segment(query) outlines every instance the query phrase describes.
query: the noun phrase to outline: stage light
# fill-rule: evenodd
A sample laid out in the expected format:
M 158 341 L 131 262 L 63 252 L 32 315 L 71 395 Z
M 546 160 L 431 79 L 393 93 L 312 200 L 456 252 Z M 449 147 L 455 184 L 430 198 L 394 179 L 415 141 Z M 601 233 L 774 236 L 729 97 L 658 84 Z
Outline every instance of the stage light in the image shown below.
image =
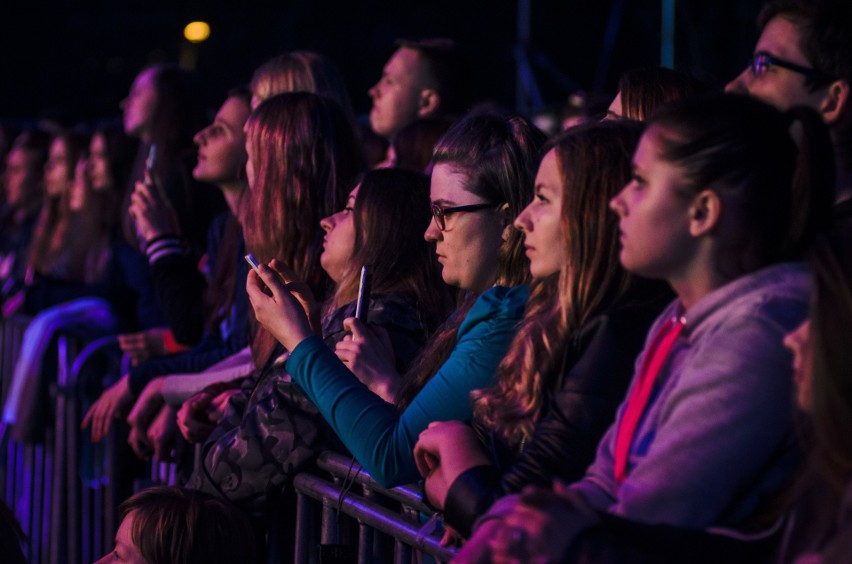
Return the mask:
M 198 21 L 188 23 L 184 29 L 184 36 L 190 43 L 199 43 L 208 39 L 210 35 L 210 25 L 206 22 Z

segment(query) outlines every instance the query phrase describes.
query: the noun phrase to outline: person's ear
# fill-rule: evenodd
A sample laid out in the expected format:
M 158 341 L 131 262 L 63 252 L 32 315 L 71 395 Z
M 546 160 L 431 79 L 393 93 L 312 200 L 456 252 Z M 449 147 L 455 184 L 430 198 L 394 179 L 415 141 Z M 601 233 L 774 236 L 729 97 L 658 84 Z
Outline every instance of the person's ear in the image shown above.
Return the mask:
M 418 117 L 427 117 L 436 113 L 440 105 L 440 96 L 436 90 L 432 89 L 421 89 L 418 107 Z
M 845 80 L 836 80 L 827 87 L 827 92 L 820 105 L 820 111 L 826 124 L 830 126 L 840 121 L 847 114 L 851 112 L 850 106 L 852 103 L 849 83 Z
M 716 226 L 718 226 L 721 215 L 722 207 L 722 202 L 718 195 L 713 190 L 704 190 L 697 195 L 693 201 L 689 209 L 689 232 L 694 237 L 699 237 L 711 233 Z
M 504 203 L 498 210 L 501 216 L 503 223 L 502 240 L 507 242 L 515 230 L 514 225 L 514 219 L 511 215 L 508 204 Z

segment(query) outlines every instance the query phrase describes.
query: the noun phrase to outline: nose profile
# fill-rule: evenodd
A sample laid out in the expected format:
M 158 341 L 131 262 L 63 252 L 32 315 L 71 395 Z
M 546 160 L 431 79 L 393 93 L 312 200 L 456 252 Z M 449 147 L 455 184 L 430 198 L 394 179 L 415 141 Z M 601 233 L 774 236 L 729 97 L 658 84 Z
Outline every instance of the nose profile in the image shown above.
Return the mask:
M 333 216 L 334 215 L 321 219 L 320 224 L 321 228 L 326 232 L 330 232 L 333 227 Z
M 433 216 L 424 234 L 424 239 L 429 242 L 434 242 L 438 241 L 441 237 L 441 232 L 437 225 L 436 220 Z
M 747 85 L 748 77 L 750 71 L 747 67 L 736 77 L 727 84 L 723 90 L 727 93 L 744 94 L 748 94 L 748 89 Z
M 525 208 L 517 217 L 513 223 L 513 227 L 521 232 L 526 233 L 530 230 L 531 223 L 528 216 L 527 208 Z
M 624 189 L 609 201 L 609 208 L 613 211 L 620 217 L 624 217 L 627 211 L 623 201 L 622 196 Z

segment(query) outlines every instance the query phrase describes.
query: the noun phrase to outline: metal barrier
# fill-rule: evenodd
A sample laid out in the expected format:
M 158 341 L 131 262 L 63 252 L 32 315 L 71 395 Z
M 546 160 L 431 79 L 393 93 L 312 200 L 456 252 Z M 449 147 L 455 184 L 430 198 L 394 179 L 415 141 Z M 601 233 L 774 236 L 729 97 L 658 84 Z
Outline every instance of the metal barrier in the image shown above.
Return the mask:
M 326 452 L 319 456 L 318 467 L 333 476 L 331 482 L 315 474 L 303 473 L 294 477 L 294 488 L 297 493 L 297 517 L 294 562 L 317 562 L 320 550 L 317 546 L 316 531 L 319 523 L 319 544 L 324 546 L 341 544 L 342 514 L 354 519 L 357 524 L 357 541 L 353 538 L 347 540 L 357 547 L 357 559 L 359 563 L 390 561 L 397 563 L 411 562 L 420 553 L 429 555 L 441 561 L 448 561 L 456 552 L 440 545 L 440 534 L 436 531 L 438 520 L 433 511 L 422 502 L 420 489 L 415 486 L 404 486 L 391 489 L 382 488 L 361 467 L 338 453 Z M 321 506 L 321 515 L 317 519 L 317 510 Z M 351 492 L 357 484 L 359 493 Z
M 111 549 L 116 528 L 116 508 L 118 503 L 115 441 L 113 437 L 99 445 L 83 442 L 79 427 L 82 415 L 77 379 L 81 363 L 73 364 L 83 346 L 77 339 L 60 333 L 56 337 L 57 370 L 55 380 L 49 386 L 54 417 L 45 430 L 44 441 L 36 444 L 21 443 L 11 438 L 9 431 L 4 428 L 0 448 L 0 496 L 12 510 L 28 539 L 25 555 L 30 563 L 66 563 L 91 562 Z M 2 387 L 0 398 L 5 402 L 29 319 L 13 318 L 0 322 L 0 380 Z
M 112 550 L 117 523 L 117 506 L 129 492 L 132 478 L 119 464 L 119 445 L 126 439 L 114 430 L 98 446 L 90 443 L 79 430 L 83 407 L 78 379 L 83 364 L 92 354 L 115 341 L 107 337 L 83 347 L 75 338 L 60 334 L 57 338 L 57 375 L 50 389 L 55 416 L 45 433 L 44 443 L 28 444 L 16 442 L 4 430 L 0 447 L 0 497 L 12 509 L 29 541 L 25 555 L 30 563 L 89 563 Z M 361 468 L 342 455 L 326 451 L 318 459 L 319 472 L 298 474 L 294 479 L 295 506 L 281 509 L 289 518 L 278 528 L 290 538 L 281 544 L 276 557 L 297 562 L 318 562 L 320 551 L 356 551 L 358 562 L 410 562 L 424 553 L 446 562 L 455 552 L 440 546 L 432 511 L 422 503 L 418 487 L 382 488 Z M 0 398 L 5 402 L 28 319 L 18 318 L 0 321 Z M 175 464 L 152 461 L 147 478 L 139 484 L 175 484 Z M 353 548 L 341 549 L 338 545 L 345 542 Z

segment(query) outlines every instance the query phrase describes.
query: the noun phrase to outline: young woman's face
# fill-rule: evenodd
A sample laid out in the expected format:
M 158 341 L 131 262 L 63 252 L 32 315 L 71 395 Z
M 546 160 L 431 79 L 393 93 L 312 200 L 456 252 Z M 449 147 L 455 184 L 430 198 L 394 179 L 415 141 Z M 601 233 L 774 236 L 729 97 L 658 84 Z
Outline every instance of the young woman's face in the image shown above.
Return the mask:
M 213 123 L 197 133 L 194 138 L 198 151 L 197 163 L 192 174 L 197 180 L 219 185 L 235 183 L 243 177 L 246 158 L 244 126 L 250 111 L 248 106 L 240 97 L 231 97 L 226 100 L 216 115 Z
M 440 231 L 436 218 L 432 220 L 425 233 L 425 240 L 436 243 L 436 255 L 443 268 L 442 275 L 446 283 L 464 290 L 481 292 L 492 286 L 497 278 L 500 249 L 506 224 L 503 214 L 496 203 L 493 208 L 447 214 L 445 218 L 445 229 Z M 484 203 L 483 198 L 464 189 L 466 177 L 463 173 L 455 171 L 450 163 L 438 163 L 432 171 L 430 195 L 432 204 L 447 208 Z
M 113 181 L 110 173 L 106 142 L 102 134 L 96 133 L 92 137 L 90 142 L 88 164 L 88 174 L 92 189 L 96 191 L 102 191 L 107 190 L 112 187 Z
M 122 521 L 116 534 L 115 539 L 115 549 L 94 564 L 126 563 L 133 564 L 146 564 L 146 561 L 132 540 L 131 531 L 133 524 L 135 511 L 131 511 Z
M 555 151 L 551 150 L 543 158 L 535 180 L 535 195 L 533 201 L 522 211 L 514 222 L 514 226 L 524 233 L 524 242 L 527 256 L 530 261 L 530 270 L 533 277 L 541 278 L 558 273 L 566 257 L 566 249 L 565 238 L 561 226 L 563 186 L 558 161 Z
M 355 232 L 354 219 L 354 208 L 359 187 L 357 186 L 350 193 L 343 210 L 321 220 L 320 225 L 326 233 L 323 242 L 323 252 L 320 258 L 321 266 L 335 283 L 339 284 L 345 275 L 352 267 L 352 260 L 354 253 Z
M 619 215 L 620 236 L 621 244 L 620 261 L 627 270 L 646 277 L 671 280 L 685 276 L 689 265 L 695 255 L 696 241 L 689 233 L 691 197 L 684 184 L 683 174 L 678 167 L 661 158 L 659 150 L 658 128 L 653 126 L 642 135 L 633 159 L 633 179 L 610 201 L 610 207 Z
M 812 353 L 812 343 L 810 333 L 810 320 L 806 319 L 801 325 L 784 337 L 784 344 L 793 354 L 793 365 L 794 379 L 797 391 L 797 403 L 802 410 L 809 412 L 812 408 L 812 364 L 813 360 Z
M 67 147 L 65 143 L 61 138 L 57 138 L 52 142 L 49 152 L 49 157 L 45 164 L 44 179 L 45 191 L 49 197 L 58 197 L 63 194 L 69 189 L 71 174 Z
M 40 167 L 34 163 L 35 157 L 32 153 L 20 147 L 12 148 L 6 158 L 6 166 L 3 177 L 5 181 L 5 193 L 7 204 L 16 207 L 24 207 L 37 198 Z
M 127 135 L 145 140 L 152 126 L 158 100 L 157 92 L 155 86 L 156 69 L 146 69 L 139 74 L 134 81 L 127 97 L 121 102 L 120 106 L 123 112 L 123 118 L 124 128 Z

